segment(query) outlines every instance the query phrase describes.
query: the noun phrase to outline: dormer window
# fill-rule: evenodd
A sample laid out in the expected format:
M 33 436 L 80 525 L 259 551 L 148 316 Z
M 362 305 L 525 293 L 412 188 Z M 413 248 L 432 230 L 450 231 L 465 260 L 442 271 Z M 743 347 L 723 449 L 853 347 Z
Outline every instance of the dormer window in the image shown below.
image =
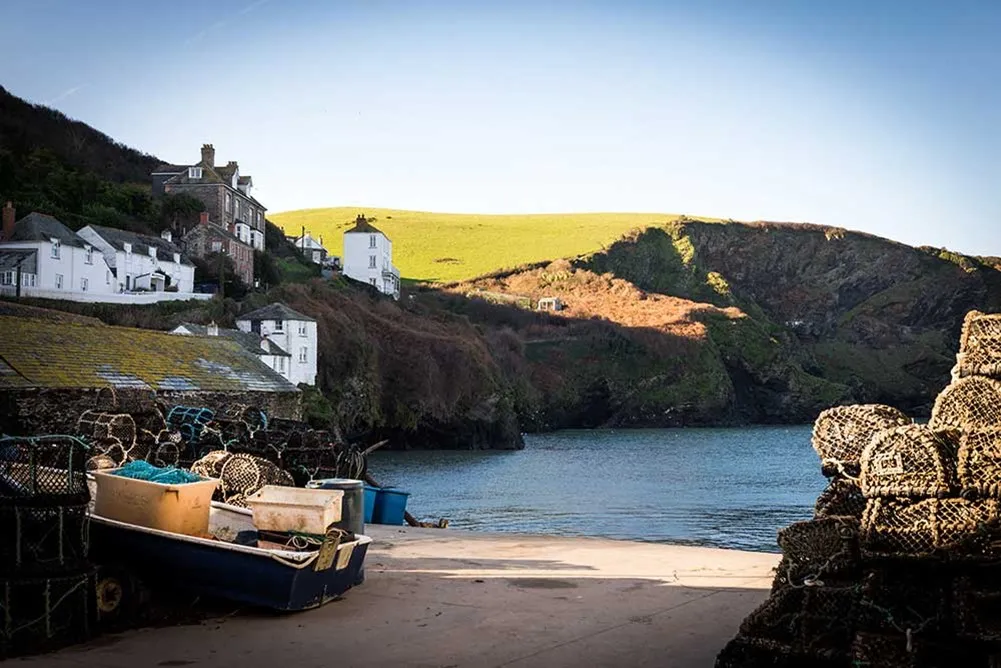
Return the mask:
M 123 245 L 124 252 L 127 254 L 131 254 L 132 252 L 132 244 L 128 242 L 124 242 Z
M 157 257 L 156 251 L 155 247 L 150 246 L 148 249 L 149 254 L 151 258 L 156 259 Z
M 178 253 L 173 253 L 173 260 L 175 264 L 180 264 L 180 254 Z
M 192 179 L 201 179 L 203 174 L 203 167 L 188 167 L 188 177 Z
M 61 241 L 52 237 L 51 242 L 51 257 L 56 259 L 60 259 L 61 245 Z
M 86 254 L 85 255 L 85 264 L 93 264 L 93 249 L 91 246 L 87 246 L 85 250 Z

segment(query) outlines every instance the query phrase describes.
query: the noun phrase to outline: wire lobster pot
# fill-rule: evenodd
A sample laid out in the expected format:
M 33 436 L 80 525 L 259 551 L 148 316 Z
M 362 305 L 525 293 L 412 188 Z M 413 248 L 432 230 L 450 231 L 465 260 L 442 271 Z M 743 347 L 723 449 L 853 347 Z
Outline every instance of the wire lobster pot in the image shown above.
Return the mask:
M 956 487 L 955 475 L 956 445 L 951 434 L 944 432 L 936 432 L 925 426 L 912 424 L 878 432 L 873 437 L 862 453 L 859 483 L 863 495 L 867 498 L 900 496 L 941 497 L 949 495 Z
M 1001 426 L 1001 381 L 983 376 L 971 376 L 957 380 L 948 386 L 936 399 L 929 424 L 930 429 L 944 431 L 951 430 L 960 431 Z
M 185 441 L 190 443 L 197 442 L 201 439 L 205 426 L 215 418 L 215 412 L 209 408 L 203 407 L 179 406 L 172 407 L 166 417 L 166 422 L 169 429 L 179 431 Z
M 913 421 L 896 408 L 878 404 L 839 406 L 823 411 L 815 422 L 811 444 L 822 460 L 822 470 L 827 477 L 842 475 L 850 477 L 857 477 L 861 454 L 873 436 L 878 432 L 895 427 L 909 424 Z
M 818 519 L 796 522 L 778 532 L 778 543 L 783 552 L 785 572 L 780 574 L 790 584 L 825 582 L 829 576 L 857 569 L 860 565 L 859 546 L 859 521 L 851 517 L 827 517 Z
M 1001 427 L 991 428 L 972 429 L 964 433 L 961 438 L 958 451 L 957 476 L 963 497 L 1001 496 Z
M 863 556 L 875 558 L 927 558 L 945 560 L 991 560 L 1001 558 L 1001 553 L 994 544 L 999 521 L 998 501 L 994 499 L 933 498 L 921 499 L 889 498 L 875 498 L 868 501 L 862 523 L 861 546 Z
M 85 466 L 89 446 L 74 436 L 51 435 L 32 437 L 0 437 L 0 503 L 7 503 L 30 500 L 35 503 L 62 504 L 72 504 L 89 500 Z
M 855 481 L 843 478 L 835 478 L 830 480 L 827 486 L 817 499 L 814 510 L 814 516 L 818 518 L 827 517 L 853 517 L 860 520 L 864 512 L 866 501 L 859 486 Z
M 959 378 L 974 376 L 986 376 L 1001 378 L 1001 314 L 987 314 L 977 311 L 971 311 L 965 316 L 960 342 L 960 347 L 953 376 Z
M 0 579 L 0 601 L 4 614 L 0 616 L 0 659 L 53 650 L 72 644 L 88 640 L 95 632 L 97 617 L 96 588 L 96 575 L 94 569 L 88 568 L 80 572 L 51 577 L 24 577 L 13 579 Z

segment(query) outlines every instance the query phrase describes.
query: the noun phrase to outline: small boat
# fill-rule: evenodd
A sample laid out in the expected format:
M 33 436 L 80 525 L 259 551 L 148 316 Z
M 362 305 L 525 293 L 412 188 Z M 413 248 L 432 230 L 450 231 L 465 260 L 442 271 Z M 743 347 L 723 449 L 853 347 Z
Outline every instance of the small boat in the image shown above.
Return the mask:
M 339 597 L 361 581 L 363 563 L 371 538 L 356 534 L 353 540 L 343 542 L 329 538 L 315 550 L 302 551 L 253 546 L 236 542 L 239 536 L 256 535 L 252 511 L 212 501 L 209 520 L 209 537 L 190 536 L 134 525 L 91 513 L 91 559 L 100 564 L 119 564 L 145 582 L 189 590 L 201 594 L 281 611 L 299 611 L 318 607 Z

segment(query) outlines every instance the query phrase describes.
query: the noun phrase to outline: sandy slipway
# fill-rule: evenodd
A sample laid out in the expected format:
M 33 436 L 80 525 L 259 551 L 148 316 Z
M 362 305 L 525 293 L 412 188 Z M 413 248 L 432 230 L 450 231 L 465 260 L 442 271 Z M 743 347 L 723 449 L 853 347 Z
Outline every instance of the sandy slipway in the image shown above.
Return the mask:
M 497 667 L 642 666 L 699 668 L 713 665 L 715 656 L 736 631 L 742 619 L 765 599 L 780 555 L 598 539 L 496 534 L 377 526 L 368 528 L 375 541 L 366 561 L 367 581 L 342 599 L 317 610 L 290 615 L 247 612 L 198 625 L 145 630 L 101 638 L 90 644 L 18 662 L 27 666 L 100 666 L 138 668 L 148 666 L 279 667 L 346 666 Z

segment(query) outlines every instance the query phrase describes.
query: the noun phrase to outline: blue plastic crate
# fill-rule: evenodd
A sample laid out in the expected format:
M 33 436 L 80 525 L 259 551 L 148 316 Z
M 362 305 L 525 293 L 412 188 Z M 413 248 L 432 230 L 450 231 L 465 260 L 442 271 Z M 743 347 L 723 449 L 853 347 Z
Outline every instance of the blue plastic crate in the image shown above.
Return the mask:
M 374 512 L 378 495 L 379 488 L 365 485 L 364 492 L 364 523 L 374 523 Z
M 404 514 L 406 510 L 407 501 L 410 493 L 388 488 L 382 488 L 378 490 L 373 516 L 373 523 L 391 525 L 402 525 L 404 521 Z

